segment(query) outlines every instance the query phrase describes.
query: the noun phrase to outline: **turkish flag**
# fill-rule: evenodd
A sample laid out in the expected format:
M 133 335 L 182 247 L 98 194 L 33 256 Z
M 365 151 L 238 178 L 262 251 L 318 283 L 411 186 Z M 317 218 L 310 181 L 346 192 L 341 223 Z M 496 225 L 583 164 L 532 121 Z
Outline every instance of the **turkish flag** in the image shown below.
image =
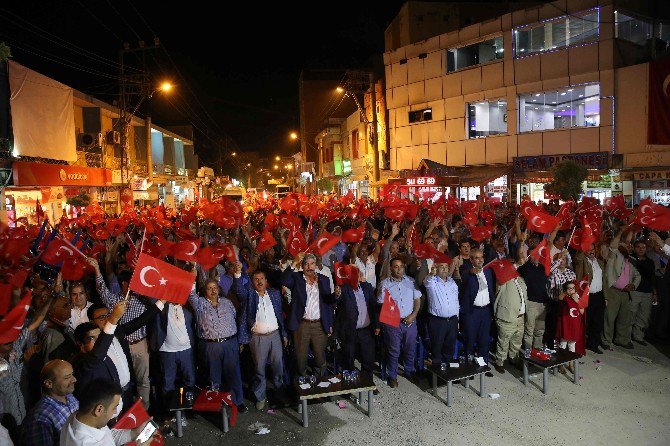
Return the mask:
M 588 251 L 591 247 L 597 240 L 591 227 L 592 226 L 586 226 L 580 229 L 575 229 L 570 241 L 570 246 L 575 249 L 581 251 Z
M 544 238 L 530 253 L 532 257 L 540 262 L 545 267 L 545 273 L 548 277 L 550 275 L 552 259 L 551 260 L 550 248 L 548 244 L 548 239 Z
M 497 281 L 501 285 L 515 278 L 519 277 L 518 272 L 514 265 L 510 260 L 506 259 L 499 259 L 489 263 L 485 268 L 491 268 L 494 272 Z
M 325 231 L 321 235 L 317 237 L 309 247 L 308 251 L 322 256 L 337 244 L 341 240 L 340 237 L 335 236 Z
M 90 264 L 81 256 L 74 256 L 68 258 L 63 261 L 61 268 L 61 275 L 63 280 L 74 281 L 78 281 L 82 279 L 86 273 L 91 270 L 89 268 Z
M 280 214 L 278 218 L 279 218 L 279 223 L 281 227 L 293 230 L 299 230 L 302 226 L 302 220 L 298 217 L 294 215 L 284 214 Z
M 385 288 L 384 291 L 384 297 L 379 318 L 380 322 L 393 327 L 399 327 L 400 323 L 400 312 L 399 308 L 394 300 L 391 296 L 389 290 Z
M 478 242 L 481 242 L 486 239 L 490 238 L 495 228 L 492 226 L 474 226 L 470 228 L 470 230 L 472 239 Z
M 353 289 L 357 289 L 359 286 L 359 272 L 358 268 L 354 265 L 348 264 L 341 262 L 335 262 L 334 267 L 335 277 L 334 277 L 336 285 L 349 284 Z
M 414 220 L 419 212 L 420 208 L 418 204 L 413 204 L 405 206 L 405 218 L 409 220 Z
M 231 418 L 230 422 L 231 426 L 235 426 L 238 412 L 237 406 L 232 402 L 232 398 L 230 392 L 219 392 L 207 389 L 203 389 L 199 394 L 192 407 L 194 411 L 216 412 L 220 412 L 223 404 L 224 404 L 231 408 Z
M 308 218 L 318 218 L 318 207 L 316 204 L 304 203 L 300 203 L 298 206 L 298 214 L 302 215 Z
M 451 263 L 452 259 L 446 254 L 438 250 L 430 243 L 413 243 L 413 250 L 416 257 L 420 259 L 432 259 L 436 263 Z
M 259 240 L 256 247 L 257 252 L 261 253 L 269 249 L 277 244 L 276 240 L 274 238 L 270 232 L 264 231 Z
M 388 218 L 395 221 L 403 221 L 405 217 L 405 210 L 401 208 L 397 207 L 388 207 L 384 209 L 384 215 Z
M 185 304 L 192 288 L 195 278 L 192 274 L 168 263 L 155 258 L 142 252 L 138 257 L 133 275 L 130 282 L 130 289 L 139 294 L 180 304 Z
M 576 204 L 572 199 L 562 204 L 556 216 L 562 223 L 560 229 L 565 231 L 570 229 L 573 225 L 574 215 L 573 211 L 575 210 Z
M 589 285 L 589 276 L 585 275 L 577 285 L 577 287 L 580 293 L 580 298 L 578 303 L 577 303 L 580 308 L 584 309 L 588 307 L 590 286 Z
M 659 231 L 664 231 L 670 229 L 670 209 L 652 202 L 650 198 L 646 198 L 640 201 L 640 205 L 635 212 L 635 223 L 648 228 Z
M 528 225 L 527 225 L 529 229 L 537 232 L 544 233 L 549 233 L 553 231 L 561 220 L 558 217 L 547 214 L 543 212 L 531 209 L 529 213 Z
M 290 232 L 287 241 L 287 249 L 291 256 L 295 258 L 298 254 L 302 252 L 306 252 L 308 248 L 308 244 L 306 240 L 301 231 L 295 230 Z
M 93 237 L 97 240 L 102 241 L 109 239 L 111 235 L 106 229 L 102 228 L 99 228 L 94 231 Z
M 146 422 L 151 418 L 147 412 L 140 398 L 126 410 L 113 427 L 113 429 L 134 429 L 140 426 Z
M 215 255 L 214 250 L 211 246 L 207 246 L 197 251 L 197 263 L 201 265 L 204 270 L 208 270 L 216 266 L 223 257 L 223 254 Z
M 475 226 L 477 225 L 479 221 L 477 213 L 472 211 L 464 211 L 462 219 L 463 223 L 469 226 Z
M 193 240 L 189 240 L 176 243 L 170 248 L 169 253 L 171 255 L 176 259 L 191 262 L 197 262 L 197 252 L 199 247 L 199 243 Z
M 670 84 L 668 80 L 670 78 L 670 59 L 666 57 L 649 62 L 649 76 L 648 113 L 647 144 L 670 145 Z
M 238 260 L 237 254 L 233 245 L 229 245 L 223 244 L 224 245 L 212 246 L 212 251 L 213 255 L 217 257 L 219 260 L 224 257 L 225 257 L 227 261 L 232 262 L 237 262 Z
M 58 238 L 53 238 L 41 255 L 40 258 L 43 262 L 53 266 L 58 266 L 67 258 L 73 257 L 75 253 L 74 249 L 62 239 Z
M 17 339 L 23 327 L 30 305 L 32 292 L 28 291 L 17 305 L 12 308 L 9 312 L 0 322 L 0 344 L 11 343 Z
M 626 208 L 624 198 L 622 194 L 611 197 L 605 198 L 604 203 L 605 209 L 613 216 L 620 219 L 625 220 L 632 212 L 632 210 Z
M 264 220 L 265 226 L 266 229 L 270 231 L 275 231 L 279 226 L 279 221 L 276 215 L 272 214 L 267 214 Z
M 216 226 L 225 229 L 233 229 L 239 226 L 241 220 L 231 215 L 226 215 L 216 214 L 212 219 L 212 220 Z
M 477 213 L 479 208 L 479 202 L 475 200 L 468 200 L 470 201 L 465 201 L 461 203 L 461 207 L 464 213 L 469 212 L 467 213 L 472 212 Z
M 229 215 L 238 219 L 242 220 L 244 216 L 244 212 L 241 203 L 238 202 L 226 197 L 222 197 L 221 202 L 224 214 Z
M 295 213 L 298 209 L 299 202 L 297 198 L 293 194 L 289 194 L 283 198 L 279 201 L 279 208 L 284 211 L 288 213 Z
M 5 280 L 6 278 L 7 282 L 17 288 L 23 288 L 24 285 L 27 279 L 29 274 L 30 268 L 22 268 L 12 271 L 8 271 L 7 270 Z
M 523 200 L 520 205 L 520 210 L 522 215 L 528 220 L 531 218 L 531 211 L 541 211 L 541 208 L 529 200 Z
M 358 243 L 362 241 L 364 237 L 365 229 L 365 225 L 358 228 L 354 228 L 346 230 L 342 233 L 342 241 L 348 243 Z

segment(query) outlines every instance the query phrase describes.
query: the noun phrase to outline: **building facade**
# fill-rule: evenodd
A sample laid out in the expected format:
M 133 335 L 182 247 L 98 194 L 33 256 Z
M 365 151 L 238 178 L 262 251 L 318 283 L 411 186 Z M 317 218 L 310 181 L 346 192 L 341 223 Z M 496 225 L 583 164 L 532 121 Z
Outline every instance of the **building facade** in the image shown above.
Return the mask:
M 565 158 L 571 158 L 589 167 L 587 195 L 603 198 L 614 193 L 623 193 L 630 202 L 636 202 L 654 186 L 666 188 L 664 171 L 670 164 L 670 144 L 651 144 L 648 138 L 650 71 L 668 52 L 670 25 L 662 17 L 670 13 L 656 2 L 620 2 L 609 0 L 561 0 L 513 12 L 384 53 L 388 115 L 390 168 L 407 177 L 417 176 L 422 159 L 429 160 L 444 167 L 442 175 L 460 177 L 460 183 L 451 190 L 461 197 L 471 198 L 482 193 L 502 199 L 517 199 L 526 194 L 535 200 L 545 200 L 543 185 L 549 180 L 551 164 Z M 659 182 L 644 183 L 642 172 L 646 172 Z

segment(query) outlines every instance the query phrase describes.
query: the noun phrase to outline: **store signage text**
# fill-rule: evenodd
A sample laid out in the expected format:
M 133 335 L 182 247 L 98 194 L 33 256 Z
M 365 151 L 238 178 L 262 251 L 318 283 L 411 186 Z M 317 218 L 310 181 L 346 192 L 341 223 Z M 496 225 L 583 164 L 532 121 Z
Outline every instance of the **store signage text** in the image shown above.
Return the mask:
M 532 171 L 543 171 L 548 170 L 556 163 L 567 160 L 571 160 L 583 165 L 589 169 L 608 169 L 608 152 L 594 152 L 592 153 L 555 155 L 518 157 L 513 157 L 513 169 L 515 172 Z
M 642 180 L 653 180 L 670 179 L 670 171 L 651 171 L 647 172 L 634 172 L 634 179 L 639 181 Z
M 414 178 L 406 178 L 406 185 L 410 186 L 414 186 L 435 185 L 436 181 L 435 177 L 416 177 Z

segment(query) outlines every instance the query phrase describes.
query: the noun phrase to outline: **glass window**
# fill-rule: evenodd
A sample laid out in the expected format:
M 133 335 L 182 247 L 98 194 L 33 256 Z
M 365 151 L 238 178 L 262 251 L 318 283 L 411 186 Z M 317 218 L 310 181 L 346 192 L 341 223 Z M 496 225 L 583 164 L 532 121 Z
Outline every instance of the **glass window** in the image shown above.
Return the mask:
M 412 123 L 432 120 L 432 108 L 428 108 L 409 112 L 409 122 Z
M 652 35 L 652 24 L 650 20 L 644 20 L 629 16 L 621 12 L 615 11 L 615 37 L 624 40 L 640 45 L 645 45 L 647 41 Z
M 599 84 L 589 84 L 553 91 L 528 94 L 519 96 L 519 132 L 539 131 L 575 127 L 600 126 L 599 103 Z
M 507 107 L 506 100 L 498 100 L 495 101 L 471 103 L 467 105 L 467 139 L 479 138 L 507 133 Z
M 503 58 L 504 52 L 502 35 L 498 37 L 466 46 L 447 50 L 447 72 L 451 72 L 468 67 L 485 63 Z
M 519 57 L 531 54 L 548 51 L 582 43 L 597 41 L 599 30 L 598 23 L 599 19 L 598 8 L 572 15 L 558 18 L 554 20 L 516 29 L 514 31 L 515 57 Z

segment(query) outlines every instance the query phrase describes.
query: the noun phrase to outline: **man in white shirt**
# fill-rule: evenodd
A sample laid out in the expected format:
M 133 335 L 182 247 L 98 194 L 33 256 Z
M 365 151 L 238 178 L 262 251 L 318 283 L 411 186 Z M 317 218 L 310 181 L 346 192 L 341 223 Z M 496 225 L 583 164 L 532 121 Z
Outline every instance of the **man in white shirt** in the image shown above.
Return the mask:
M 356 255 L 355 264 L 359 271 L 364 275 L 366 282 L 370 283 L 373 289 L 376 289 L 376 272 L 377 256 L 375 252 L 369 252 L 369 247 L 365 244 L 359 244 Z
M 576 278 L 579 282 L 586 276 L 588 276 L 589 284 L 589 304 L 585 311 L 586 323 L 585 329 L 586 333 L 586 348 L 595 353 L 600 354 L 604 352 L 600 349 L 601 339 L 601 335 L 603 330 L 605 309 L 605 298 L 603 290 L 603 274 L 605 267 L 603 260 L 596 258 L 596 249 L 592 246 L 588 251 L 577 253 L 575 257 L 575 272 Z
M 73 330 L 82 323 L 90 321 L 89 320 L 87 312 L 92 303 L 87 300 L 87 294 L 85 286 L 80 282 L 76 282 L 70 285 L 70 296 L 72 303 L 71 315 L 68 324 L 71 330 Z
M 111 429 L 107 427 L 108 422 L 116 415 L 116 409 L 119 404 L 122 391 L 118 384 L 102 380 L 93 380 L 86 386 L 79 401 L 79 410 L 68 419 L 61 432 L 60 446 L 116 446 L 125 444 L 136 439 L 146 424 L 145 423 L 132 430 L 123 430 Z M 138 446 L 149 446 L 153 441 L 153 437 L 146 441 L 138 444 Z

